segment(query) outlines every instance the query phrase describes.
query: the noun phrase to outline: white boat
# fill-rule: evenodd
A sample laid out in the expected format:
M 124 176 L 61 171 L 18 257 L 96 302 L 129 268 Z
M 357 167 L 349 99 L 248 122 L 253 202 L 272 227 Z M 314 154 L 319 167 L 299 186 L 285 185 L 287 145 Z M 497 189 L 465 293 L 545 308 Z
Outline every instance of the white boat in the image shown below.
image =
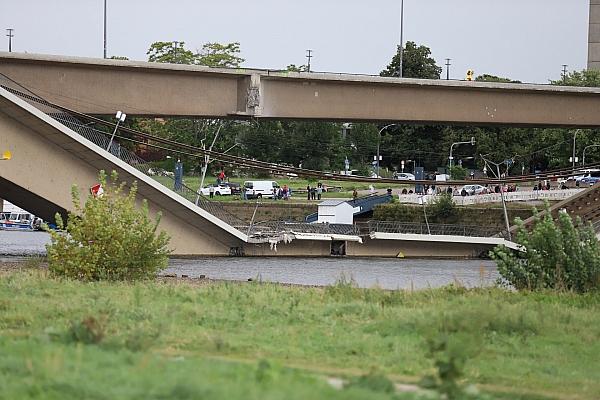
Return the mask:
M 5 201 L 4 204 L 3 210 L 0 214 L 0 230 L 25 231 L 32 231 L 40 228 L 42 222 L 40 218 L 37 218 L 32 214 L 12 204 Z

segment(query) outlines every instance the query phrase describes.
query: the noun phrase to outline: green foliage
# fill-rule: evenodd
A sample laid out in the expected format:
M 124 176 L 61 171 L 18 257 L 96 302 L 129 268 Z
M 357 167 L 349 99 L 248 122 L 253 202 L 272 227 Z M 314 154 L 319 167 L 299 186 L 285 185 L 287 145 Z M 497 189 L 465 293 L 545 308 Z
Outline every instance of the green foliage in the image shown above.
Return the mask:
M 395 389 L 393 382 L 380 372 L 374 369 L 367 374 L 352 378 L 344 387 L 347 389 L 352 388 L 360 388 L 368 390 L 373 392 L 394 393 Z
M 240 52 L 240 43 L 237 42 L 224 44 L 216 43 L 205 43 L 199 53 L 195 53 L 190 50 L 185 49 L 185 42 L 159 42 L 152 43 L 146 54 L 148 55 L 148 61 L 153 62 L 195 65 L 200 65 L 212 67 L 231 68 L 238 68 L 245 60 L 239 56 Z
M 596 70 L 584 70 L 580 71 L 574 71 L 569 73 L 560 80 L 551 81 L 551 83 L 555 85 L 568 86 L 591 87 L 600 87 L 600 71 Z
M 450 223 L 455 222 L 460 213 L 451 195 L 446 192 L 435 197 L 433 201 L 427 205 L 427 214 L 431 222 L 446 223 Z
M 196 60 L 196 56 L 192 51 L 184 49 L 185 42 L 159 42 L 161 41 L 152 43 L 146 54 L 148 55 L 148 61 L 161 63 L 184 64 L 194 64 Z
M 435 61 L 431 56 L 431 51 L 429 47 L 423 45 L 417 46 L 416 42 L 407 41 L 403 53 L 403 77 L 408 78 L 435 79 L 439 79 L 442 71 L 441 67 L 437 66 Z M 398 77 L 400 61 L 399 54 L 395 54 L 392 59 L 391 63 L 387 67 L 380 75 L 387 77 Z
M 306 65 L 303 65 L 297 66 L 294 64 L 290 64 L 286 67 L 286 71 L 293 72 L 307 72 L 308 69 Z
M 482 74 L 484 75 L 476 76 L 475 81 L 484 82 L 488 82 L 509 83 L 521 83 L 523 82 L 517 80 L 513 80 L 509 78 L 499 77 L 494 75 L 486 74 Z
M 520 219 L 515 220 L 518 226 L 515 242 L 524 247 L 524 251 L 514 252 L 503 246 L 496 247 L 489 255 L 498 263 L 498 270 L 505 283 L 512 286 L 518 290 L 539 290 L 574 291 L 580 293 L 598 290 L 600 286 L 600 247 L 594 231 L 591 226 L 583 226 L 579 220 L 576 227 L 568 213 L 559 212 L 557 221 L 554 221 L 547 205 L 546 212 L 542 217 L 536 211 L 534 225 L 530 233 Z
M 450 171 L 451 179 L 456 180 L 465 180 L 468 175 L 468 170 L 458 165 L 453 165 L 450 169 Z
M 166 267 L 169 253 L 168 247 L 169 237 L 164 231 L 157 233 L 160 217 L 160 213 L 153 222 L 149 217 L 147 202 L 143 200 L 141 208 L 137 208 L 135 200 L 138 186 L 134 183 L 128 193 L 125 193 L 125 183 L 117 184 L 118 176 L 113 170 L 109 184 L 102 170 L 99 175 L 99 181 L 104 189 L 104 195 L 96 197 L 90 195 L 82 208 L 78 188 L 74 185 L 72 192 L 73 212 L 69 214 L 66 226 L 59 213 L 56 216 L 58 231 L 49 230 L 51 242 L 47 247 L 49 270 L 57 276 L 88 281 L 103 280 L 132 280 L 153 278 L 157 272 Z
M 68 333 L 68 339 L 77 342 L 85 344 L 98 344 L 104 339 L 106 331 L 106 319 L 104 318 L 98 319 L 92 316 L 89 316 L 80 321 L 72 321 Z
M 212 67 L 231 68 L 238 68 L 245 60 L 239 56 L 240 52 L 240 43 L 238 42 L 223 44 L 211 42 L 203 45 L 200 53 L 196 55 L 196 64 Z
M 324 377 L 352 378 L 372 374 L 373 369 L 397 383 L 410 383 L 433 371 L 436 385 L 441 383 L 438 362 L 450 361 L 460 377 L 456 382 L 464 392 L 464 383 L 491 385 L 507 399 L 541 399 L 546 392 L 557 398 L 595 398 L 600 388 L 596 366 L 600 347 L 600 293 L 523 293 L 492 288 L 470 290 L 458 287 L 412 291 L 356 288 L 349 277 L 338 283 L 338 290 L 253 283 L 158 281 L 113 283 L 49 279 L 45 270 L 0 273 L 0 388 L 7 399 L 48 398 L 72 399 L 85 398 L 193 398 L 204 392 L 209 398 L 246 399 L 355 399 L 404 398 L 405 394 L 371 390 L 363 386 L 339 390 L 328 387 Z M 96 345 L 80 345 L 83 341 L 53 339 L 53 332 L 70 332 L 71 321 L 82 321 L 90 316 L 103 320 L 104 338 Z M 144 330 L 151 337 L 136 338 Z

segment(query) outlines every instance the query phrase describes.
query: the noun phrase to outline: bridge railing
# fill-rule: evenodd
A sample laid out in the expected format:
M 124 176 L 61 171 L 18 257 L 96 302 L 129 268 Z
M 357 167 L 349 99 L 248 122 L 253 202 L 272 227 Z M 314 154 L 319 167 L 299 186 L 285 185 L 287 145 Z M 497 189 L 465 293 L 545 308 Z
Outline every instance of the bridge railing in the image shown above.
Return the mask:
M 461 236 L 470 237 L 506 237 L 505 232 L 494 228 L 490 228 L 479 226 L 439 224 L 408 223 L 392 221 L 368 221 L 368 228 L 369 234 L 376 233 L 414 234 L 427 235 Z

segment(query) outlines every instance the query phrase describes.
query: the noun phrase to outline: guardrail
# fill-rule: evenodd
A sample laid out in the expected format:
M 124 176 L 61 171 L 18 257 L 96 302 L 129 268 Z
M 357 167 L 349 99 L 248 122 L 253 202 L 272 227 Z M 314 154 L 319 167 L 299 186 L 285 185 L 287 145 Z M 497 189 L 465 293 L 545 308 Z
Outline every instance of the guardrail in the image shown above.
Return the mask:
M 440 224 L 408 223 L 389 221 L 368 221 L 368 228 L 369 234 L 374 233 L 420 234 L 423 235 L 447 235 L 473 237 L 507 237 L 506 232 L 497 229 L 478 226 Z

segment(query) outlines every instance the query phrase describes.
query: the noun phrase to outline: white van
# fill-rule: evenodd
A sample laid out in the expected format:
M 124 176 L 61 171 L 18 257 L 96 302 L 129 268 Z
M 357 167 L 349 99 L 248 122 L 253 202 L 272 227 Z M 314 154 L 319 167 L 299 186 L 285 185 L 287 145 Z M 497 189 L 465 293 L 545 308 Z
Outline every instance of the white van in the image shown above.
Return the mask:
M 274 188 L 276 193 L 280 188 L 279 184 L 275 181 L 245 181 L 244 186 L 246 191 L 246 195 L 248 199 L 257 198 L 273 198 L 273 190 Z

